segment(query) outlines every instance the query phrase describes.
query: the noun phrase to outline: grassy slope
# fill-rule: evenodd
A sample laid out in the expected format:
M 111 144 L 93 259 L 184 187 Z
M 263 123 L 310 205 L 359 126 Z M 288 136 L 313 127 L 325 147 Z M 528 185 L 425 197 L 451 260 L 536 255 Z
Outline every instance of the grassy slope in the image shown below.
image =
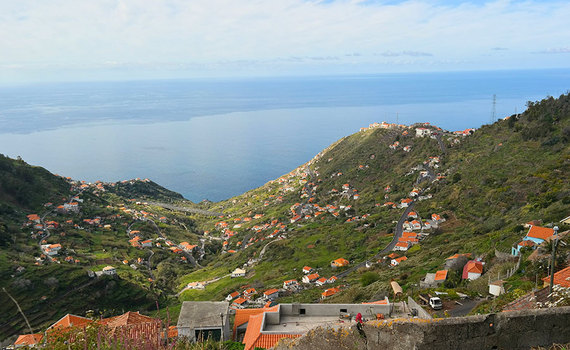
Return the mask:
M 424 218 L 434 212 L 446 214 L 448 221 L 419 247 L 408 253 L 409 260 L 396 269 L 378 267 L 372 270 L 380 276 L 380 280 L 365 288 L 359 287 L 359 274 L 353 274 L 347 281 L 354 286 L 335 299 L 345 301 L 363 301 L 377 297 L 387 288 L 387 282 L 392 278 L 398 279 L 405 288 L 417 283 L 425 273 L 441 269 L 446 257 L 458 252 L 469 252 L 486 259 L 489 268 L 495 264 L 494 249 L 506 251 L 524 235 L 519 224 L 534 219 L 555 222 L 568 215 L 569 205 L 568 171 L 569 157 L 568 139 L 570 135 L 569 112 L 569 96 L 563 96 L 559 99 L 548 99 L 534 105 L 523 115 L 482 127 L 473 136 L 462 138 L 460 144 L 454 146 L 444 137 L 449 150 L 438 171 L 449 173 L 448 179 L 430 186 L 433 199 L 418 203 L 417 209 Z M 327 266 L 330 260 L 341 256 L 359 263 L 374 254 L 390 240 L 389 234 L 401 211 L 378 208 L 373 204 L 385 202 L 383 188 L 389 184 L 393 188 L 387 200 L 395 201 L 406 196 L 413 186 L 416 174 L 406 177 L 408 171 L 431 156 L 440 155 L 436 140 L 403 136 L 399 132 L 376 129 L 357 133 L 343 139 L 313 165 L 320 172 L 316 202 L 320 204 L 352 204 L 351 215 L 371 214 L 366 220 L 355 223 L 344 223 L 346 218 L 317 220 L 289 226 L 292 230 L 287 239 L 270 246 L 265 260 L 255 267 L 255 271 L 247 281 L 263 288 L 276 286 L 286 278 L 301 278 L 300 268 L 306 264 L 320 269 L 321 275 L 328 276 L 334 272 Z M 299 201 L 299 190 L 284 197 L 283 203 L 265 208 L 261 205 L 271 194 L 278 194 L 276 183 L 271 183 L 225 202 L 212 204 L 214 208 L 223 208 L 234 217 L 263 212 L 267 217 L 283 220 L 290 218 L 288 207 Z M 253 256 L 267 242 L 259 242 L 246 250 L 231 256 L 226 255 L 212 265 L 211 278 L 221 269 L 229 271 Z M 332 188 L 340 189 L 344 182 L 359 190 L 360 200 L 339 199 L 328 194 Z M 224 282 L 224 289 L 212 285 L 213 297 L 219 297 L 239 286 L 244 281 Z M 396 140 L 412 147 L 411 153 L 389 150 L 387 146 Z M 246 234 L 243 229 L 230 243 L 243 239 Z M 314 293 L 293 297 L 302 300 L 314 298 Z M 199 280 L 201 276 L 190 275 L 180 281 Z M 204 228 L 213 229 L 212 222 L 201 222 Z M 330 176 L 339 172 L 344 173 L 339 178 Z M 195 296 L 190 293 L 184 297 L 192 300 Z M 369 166 L 360 171 L 359 165 Z

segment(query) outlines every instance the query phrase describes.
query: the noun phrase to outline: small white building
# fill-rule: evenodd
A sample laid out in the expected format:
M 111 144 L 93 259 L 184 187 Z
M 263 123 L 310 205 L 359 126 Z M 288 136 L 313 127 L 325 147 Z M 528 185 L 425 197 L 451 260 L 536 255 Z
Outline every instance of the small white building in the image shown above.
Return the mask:
M 231 273 L 231 278 L 244 277 L 245 277 L 246 273 L 246 271 L 245 269 L 237 268 Z
M 115 268 L 111 266 L 107 266 L 103 268 L 102 272 L 106 275 L 116 275 L 117 273 Z
M 496 296 L 497 296 L 501 295 L 505 293 L 504 285 L 504 281 L 500 280 L 499 280 L 489 284 L 489 294 Z
M 416 128 L 416 137 L 421 137 L 430 136 L 431 134 L 431 130 L 426 128 Z

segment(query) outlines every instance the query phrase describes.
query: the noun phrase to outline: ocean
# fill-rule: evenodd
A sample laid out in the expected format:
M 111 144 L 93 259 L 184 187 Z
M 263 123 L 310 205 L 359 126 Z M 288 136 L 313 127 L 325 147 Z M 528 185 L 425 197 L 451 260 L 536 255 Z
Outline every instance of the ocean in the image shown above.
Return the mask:
M 490 123 L 494 115 L 498 118 L 524 111 L 526 102 L 566 93 L 570 87 L 570 70 L 550 70 L 388 74 L 379 75 L 318 77 L 108 82 L 57 83 L 13 86 L 0 86 L 0 153 L 13 157 L 20 156 L 30 164 L 42 166 L 55 173 L 86 181 L 116 181 L 134 178 L 149 178 L 195 202 L 205 199 L 216 201 L 232 197 L 259 186 L 292 170 L 338 139 L 374 122 L 386 121 L 404 123 L 429 122 L 448 130 L 458 130 Z M 497 98 L 493 108 L 493 94 Z

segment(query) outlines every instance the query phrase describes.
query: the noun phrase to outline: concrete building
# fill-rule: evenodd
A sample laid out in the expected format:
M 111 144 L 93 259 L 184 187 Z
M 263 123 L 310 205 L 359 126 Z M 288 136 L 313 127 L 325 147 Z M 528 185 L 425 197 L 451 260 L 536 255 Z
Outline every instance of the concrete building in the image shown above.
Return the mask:
M 336 328 L 345 327 L 353 322 L 357 314 L 361 314 L 363 318 L 368 320 L 377 319 L 379 314 L 389 316 L 392 312 L 393 304 L 387 303 L 385 304 L 280 304 L 269 309 L 261 309 L 248 317 L 246 330 L 243 340 L 245 344 L 245 350 L 250 350 L 256 347 L 271 348 L 282 338 L 296 338 L 319 326 Z M 244 320 L 239 323 L 245 324 Z
M 224 301 L 220 302 L 198 301 L 184 301 L 180 313 L 177 325 L 179 337 L 185 337 L 194 342 L 211 338 L 215 340 L 228 340 L 230 336 L 229 313 L 229 303 Z

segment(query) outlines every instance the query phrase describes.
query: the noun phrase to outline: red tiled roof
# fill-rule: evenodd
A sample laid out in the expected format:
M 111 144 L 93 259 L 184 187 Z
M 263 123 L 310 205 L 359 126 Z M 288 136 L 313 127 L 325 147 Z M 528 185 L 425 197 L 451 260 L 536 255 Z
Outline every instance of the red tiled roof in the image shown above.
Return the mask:
M 265 290 L 264 295 L 268 296 L 278 292 L 278 290 L 276 289 L 270 289 L 266 291 Z
M 504 306 L 502 311 L 516 311 L 532 309 L 537 309 L 538 307 L 537 302 L 543 302 L 547 300 L 549 293 L 549 289 L 550 288 L 546 287 L 542 289 L 537 291 L 532 291 L 517 299 L 511 302 Z
M 143 315 L 138 312 L 133 312 L 129 311 L 124 314 L 117 316 L 103 319 L 99 321 L 102 324 L 112 328 L 129 325 L 138 324 L 148 323 L 159 322 L 159 320 Z
M 18 346 L 34 345 L 40 343 L 43 338 L 43 334 L 27 334 L 23 335 L 19 335 L 14 345 Z
M 471 260 L 464 267 L 462 276 L 463 280 L 468 278 L 468 273 L 475 273 L 482 274 L 483 270 L 483 265 L 481 262 L 477 261 Z
M 531 226 L 528 233 L 527 232 L 527 237 L 529 237 L 541 239 L 545 240 L 552 236 L 554 234 L 554 230 L 550 228 L 541 227 L 537 226 Z
M 568 267 L 559 271 L 554 274 L 554 285 L 558 285 L 562 287 L 569 288 L 570 288 L 570 266 Z M 550 276 L 548 276 L 542 279 L 542 280 L 548 283 L 549 283 L 550 279 Z

